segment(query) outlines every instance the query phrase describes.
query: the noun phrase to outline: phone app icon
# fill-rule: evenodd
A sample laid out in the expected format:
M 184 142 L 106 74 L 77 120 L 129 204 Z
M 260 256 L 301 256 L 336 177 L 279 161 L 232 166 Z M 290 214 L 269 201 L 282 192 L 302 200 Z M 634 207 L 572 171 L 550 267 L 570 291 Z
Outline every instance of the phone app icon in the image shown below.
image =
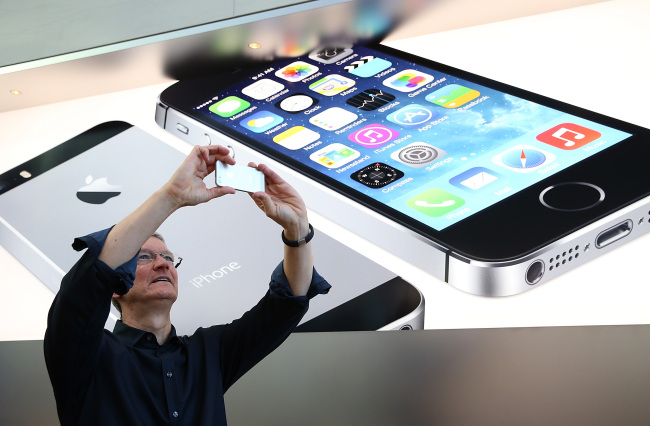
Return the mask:
M 284 85 L 278 82 L 268 79 L 261 79 L 241 90 L 243 94 L 257 100 L 262 100 L 274 94 L 279 92 L 284 89 Z
M 434 161 L 440 159 L 446 155 L 446 151 L 423 142 L 414 142 L 397 151 L 390 154 L 391 158 L 402 163 L 414 168 L 421 168 Z
M 354 180 L 370 188 L 381 188 L 403 177 L 404 173 L 401 171 L 383 163 L 375 163 L 365 167 L 351 174 L 350 177 Z
M 522 144 L 509 149 L 493 157 L 492 161 L 498 165 L 519 173 L 530 173 L 555 160 L 555 156 L 550 153 L 533 147 L 528 145 Z
M 313 83 L 309 87 L 309 89 L 325 96 L 334 96 L 354 86 L 355 85 L 355 81 L 339 75 L 333 74 L 325 77 Z
M 293 150 L 300 149 L 311 143 L 316 141 L 320 138 L 320 134 L 302 126 L 295 126 L 279 134 L 273 138 L 273 141 L 288 149 Z
M 495 172 L 487 168 L 481 167 L 474 167 L 456 176 L 449 180 L 449 183 L 462 189 L 478 190 L 500 179 L 502 177 Z
M 256 133 L 260 133 L 268 130 L 284 121 L 283 118 L 271 112 L 262 110 L 257 112 L 254 114 L 241 121 L 240 120 L 240 125 L 245 128 L 251 131 Z
M 562 123 L 538 135 L 537 138 L 539 141 L 564 150 L 575 150 L 601 137 L 601 133 L 591 129 L 572 123 Z
M 387 119 L 392 122 L 404 126 L 413 126 L 422 124 L 430 120 L 432 120 L 440 116 L 440 113 L 434 111 L 424 106 L 417 104 L 412 104 L 398 110 L 395 112 L 388 115 Z
M 276 107 L 284 111 L 292 114 L 296 114 L 318 104 L 319 100 L 315 98 L 302 93 L 298 93 L 287 97 L 275 104 Z
M 380 124 L 370 124 L 353 133 L 348 136 L 349 140 L 368 148 L 375 148 L 385 144 L 392 140 L 397 138 L 400 134 L 396 131 Z
M 300 81 L 305 78 L 317 72 L 319 68 L 315 66 L 302 61 L 296 61 L 287 66 L 284 67 L 277 71 L 276 71 L 275 75 L 278 77 L 291 82 L 295 82 Z
M 380 89 L 370 88 L 372 89 L 367 89 L 360 93 L 350 98 L 346 102 L 347 104 L 362 110 L 365 111 L 372 111 L 385 105 L 394 100 L 395 100 L 395 96 Z
M 340 60 L 352 54 L 353 50 L 350 48 L 339 46 L 326 46 L 328 47 L 321 48 L 313 52 L 309 56 L 309 58 L 315 61 L 326 64 L 331 64 Z
M 465 204 L 465 200 L 441 189 L 434 188 L 426 191 L 406 201 L 406 203 L 409 207 L 419 212 L 431 217 L 440 217 L 464 205 Z
M 331 169 L 340 167 L 349 162 L 354 160 L 360 156 L 360 152 L 357 151 L 340 143 L 333 143 L 311 154 L 310 159 L 315 162 Z
M 351 112 L 338 107 L 332 107 L 310 118 L 308 122 L 325 130 L 332 131 L 336 130 L 356 120 L 358 116 Z
M 457 84 L 448 84 L 426 96 L 426 100 L 443 107 L 451 109 L 459 107 L 480 96 L 480 92 Z
M 401 71 L 401 72 L 394 76 L 392 76 L 383 81 L 383 84 L 396 90 L 403 92 L 411 92 L 433 81 L 433 76 L 411 69 Z
M 231 117 L 236 114 L 250 107 L 250 103 L 236 96 L 229 96 L 210 106 L 209 109 L 212 112 L 222 117 L 227 118 Z
M 353 62 L 349 65 L 345 66 L 344 70 L 354 75 L 365 78 L 370 77 L 383 71 L 392 66 L 392 63 L 384 59 L 371 56 L 366 56 L 358 60 Z

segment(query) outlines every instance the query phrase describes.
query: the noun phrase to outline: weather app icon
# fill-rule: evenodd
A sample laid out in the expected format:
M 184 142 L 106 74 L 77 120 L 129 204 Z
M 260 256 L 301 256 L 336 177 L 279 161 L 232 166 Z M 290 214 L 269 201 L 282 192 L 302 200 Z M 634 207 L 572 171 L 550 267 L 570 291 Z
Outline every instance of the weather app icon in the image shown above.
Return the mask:
M 319 68 L 313 65 L 300 61 L 296 61 L 285 67 L 279 70 L 274 74 L 278 77 L 291 82 L 296 82 L 301 80 L 317 72 Z
M 256 133 L 260 133 L 268 130 L 284 121 L 285 120 L 281 117 L 268 111 L 260 111 L 239 122 L 241 126 L 251 131 Z

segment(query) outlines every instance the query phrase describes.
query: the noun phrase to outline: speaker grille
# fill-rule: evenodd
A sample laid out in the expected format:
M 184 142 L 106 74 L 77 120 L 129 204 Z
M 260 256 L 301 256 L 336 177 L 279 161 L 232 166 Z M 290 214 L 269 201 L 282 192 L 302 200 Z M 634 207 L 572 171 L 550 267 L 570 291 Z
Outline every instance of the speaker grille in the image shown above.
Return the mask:
M 559 268 L 567 263 L 579 258 L 580 254 L 580 245 L 576 245 L 575 247 L 567 249 L 557 254 L 549 259 L 549 271 Z

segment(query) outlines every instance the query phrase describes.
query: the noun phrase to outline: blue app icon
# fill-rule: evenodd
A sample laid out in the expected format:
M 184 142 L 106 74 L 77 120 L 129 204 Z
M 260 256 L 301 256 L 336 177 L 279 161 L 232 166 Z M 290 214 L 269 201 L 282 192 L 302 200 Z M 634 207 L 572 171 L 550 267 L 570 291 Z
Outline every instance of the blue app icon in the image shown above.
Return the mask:
M 383 71 L 390 67 L 392 63 L 384 59 L 371 56 L 366 56 L 343 68 L 347 71 L 354 75 L 365 78 L 370 77 Z
M 392 122 L 404 126 L 409 126 L 420 125 L 436 118 L 440 116 L 441 114 L 419 104 L 412 104 L 402 108 L 395 112 L 388 115 L 387 119 Z
M 478 190 L 502 178 L 501 175 L 485 167 L 474 167 L 457 175 L 449 180 L 449 183 L 464 190 Z
M 283 122 L 284 120 L 282 117 L 271 112 L 262 110 L 255 113 L 241 121 L 239 124 L 243 127 L 251 131 L 256 133 L 260 133 L 266 131 Z

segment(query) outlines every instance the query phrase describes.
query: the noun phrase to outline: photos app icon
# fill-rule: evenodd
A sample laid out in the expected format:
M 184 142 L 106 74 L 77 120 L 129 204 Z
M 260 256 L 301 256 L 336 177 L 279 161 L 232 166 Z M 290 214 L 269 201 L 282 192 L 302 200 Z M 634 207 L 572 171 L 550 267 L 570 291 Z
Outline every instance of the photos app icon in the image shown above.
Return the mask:
M 296 61 L 287 66 L 283 67 L 275 73 L 276 76 L 290 82 L 296 82 L 300 81 L 305 78 L 316 73 L 319 68 L 313 65 L 300 61 Z

